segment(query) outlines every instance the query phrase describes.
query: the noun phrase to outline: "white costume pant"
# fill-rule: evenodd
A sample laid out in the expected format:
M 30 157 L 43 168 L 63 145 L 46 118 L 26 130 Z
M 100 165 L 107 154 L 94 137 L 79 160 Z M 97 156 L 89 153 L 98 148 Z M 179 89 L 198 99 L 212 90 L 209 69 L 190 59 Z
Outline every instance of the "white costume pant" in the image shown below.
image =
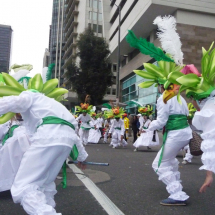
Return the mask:
M 182 159 L 184 160 L 190 163 L 191 163 L 193 157 L 190 153 L 190 149 L 189 145 L 188 145 L 184 147 L 184 150 L 188 150 L 187 151 L 184 158 Z
M 20 133 L 23 131 L 21 129 L 17 128 L 20 132 L 19 137 L 17 133 L 12 137 L 7 140 L 0 150 L 0 192 L 8 190 L 10 190 L 17 172 L 20 166 L 21 161 L 23 157 L 23 155 L 28 149 L 30 145 L 30 144 L 27 137 L 24 133 Z
M 104 133 L 104 142 L 107 143 L 108 139 L 108 135 L 109 129 Z
M 18 171 L 11 189 L 12 198 L 15 203 L 21 203 L 21 204 L 26 212 L 31 215 L 52 215 L 57 214 L 54 208 L 55 206 L 54 195 L 57 193 L 56 188 L 54 181 L 62 166 L 64 162 L 70 154 L 71 148 L 63 145 L 40 147 L 35 147 L 33 144 L 29 149 L 24 155 L 22 160 Z
M 155 172 L 156 170 L 159 177 L 159 181 L 160 180 L 167 185 L 166 189 L 170 195 L 169 198 L 176 200 L 180 200 L 183 201 L 189 198 L 189 197 L 186 193 L 182 191 L 182 187 L 180 179 L 180 173 L 178 170 L 178 163 L 179 163 L 176 157 L 179 151 L 189 143 L 189 140 L 181 141 L 172 140 L 167 138 L 164 148 L 164 151 L 162 161 L 160 166 L 158 169 L 158 164 L 160 156 L 161 150 L 161 148 L 152 164 L 152 166 Z
M 83 142 L 86 146 L 88 142 L 89 133 L 89 130 L 85 130 L 81 128 L 79 130 L 79 135 L 82 142 L 82 144 Z
M 121 131 L 119 130 L 116 131 L 115 129 L 113 133 L 112 134 L 111 146 L 112 145 L 115 147 L 117 147 L 121 145 L 122 144 L 124 146 L 128 145 L 127 144 L 127 142 L 123 139 L 121 142 Z

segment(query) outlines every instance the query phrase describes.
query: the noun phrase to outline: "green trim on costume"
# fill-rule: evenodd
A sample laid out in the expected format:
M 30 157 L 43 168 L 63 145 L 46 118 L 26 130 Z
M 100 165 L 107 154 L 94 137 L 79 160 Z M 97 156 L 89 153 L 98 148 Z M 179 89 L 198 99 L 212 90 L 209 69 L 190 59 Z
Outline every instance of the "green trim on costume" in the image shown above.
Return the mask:
M 113 129 L 120 130 L 121 130 L 121 127 L 116 127 Z
M 86 128 L 82 126 L 81 125 L 81 129 L 86 130 L 90 130 L 92 128 L 90 127 L 91 128 Z
M 52 116 L 47 116 L 49 117 L 45 117 L 41 120 L 43 120 L 43 123 L 38 126 L 37 128 L 41 126 L 41 125 L 50 124 L 59 124 L 66 125 L 70 127 L 74 130 L 75 130 L 75 129 L 74 125 L 67 121 L 58 117 Z
M 40 92 L 34 89 L 29 89 L 26 91 L 35 92 L 33 93 L 38 93 Z
M 5 135 L 2 141 L 2 147 L 4 145 L 7 140 L 13 136 L 13 133 L 15 129 L 19 127 L 19 125 L 14 125 L 12 126 L 11 126 L 7 133 Z
M 188 122 L 187 121 L 187 117 L 186 115 L 178 114 L 173 114 L 175 115 L 170 115 L 167 122 L 165 127 L 165 131 L 163 137 L 163 142 L 161 150 L 161 152 L 158 164 L 158 168 L 160 167 L 162 160 L 164 151 L 164 147 L 166 142 L 168 131 L 177 130 L 183 129 L 189 126 Z M 158 170 L 157 168 L 156 173 Z

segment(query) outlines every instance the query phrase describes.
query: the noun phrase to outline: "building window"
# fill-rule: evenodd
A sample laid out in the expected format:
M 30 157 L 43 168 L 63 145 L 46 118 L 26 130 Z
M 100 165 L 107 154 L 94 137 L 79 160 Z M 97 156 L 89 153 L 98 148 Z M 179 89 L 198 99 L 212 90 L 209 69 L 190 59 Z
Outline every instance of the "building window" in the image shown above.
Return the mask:
M 92 7 L 92 0 L 88 0 L 88 3 L 89 7 L 93 8 Z
M 102 13 L 99 13 L 98 16 L 98 21 L 102 21 Z
M 116 72 L 117 68 L 117 65 L 115 63 L 113 66 L 113 72 Z
M 98 1 L 97 3 L 97 0 L 93 0 L 93 8 L 95 9 L 99 8 L 97 6 Z
M 111 89 L 109 87 L 107 90 L 107 94 L 110 95 Z
M 92 13 L 93 12 L 89 11 L 89 20 L 93 19 L 92 18 Z
M 95 12 L 93 12 L 93 20 L 96 21 L 97 21 L 97 13 Z
M 102 25 L 98 25 L 98 33 L 101 33 L 102 35 Z
M 116 95 L 116 89 L 112 89 L 112 95 Z
M 95 24 L 93 24 L 93 31 L 97 33 L 97 25 Z
M 88 23 L 88 28 L 91 29 L 91 23 Z
M 102 8 L 102 4 L 100 0 L 99 2 L 99 10 L 100 12 Z

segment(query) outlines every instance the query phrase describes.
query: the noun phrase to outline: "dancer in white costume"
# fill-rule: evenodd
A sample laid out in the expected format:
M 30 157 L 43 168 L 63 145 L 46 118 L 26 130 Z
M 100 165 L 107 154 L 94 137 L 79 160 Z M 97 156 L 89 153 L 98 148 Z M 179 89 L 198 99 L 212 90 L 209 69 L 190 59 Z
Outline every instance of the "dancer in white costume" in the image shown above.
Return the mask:
M 161 180 L 168 186 L 166 188 L 170 195 L 168 199 L 169 204 L 177 202 L 178 205 L 184 205 L 187 203 L 183 202 L 189 198 L 189 197 L 186 193 L 182 191 L 182 186 L 180 182 L 180 173 L 178 170 L 178 161 L 176 158 L 176 156 L 181 149 L 187 145 L 192 137 L 192 132 L 187 122 L 188 109 L 185 101 L 181 96 L 182 104 L 181 106 L 177 101 L 177 98 L 175 97 L 171 99 L 165 105 L 163 102 L 163 95 L 157 100 L 157 119 L 150 123 L 149 130 L 152 131 L 163 128 L 167 124 L 176 122 L 180 120 L 180 121 L 184 123 L 175 129 L 173 127 L 174 125 L 172 124 L 172 129 L 168 127 L 168 131 L 166 139 L 165 144 L 162 148 L 158 153 L 152 165 L 153 168 L 158 175 L 160 180 Z M 166 205 L 166 201 L 160 203 Z M 179 117 L 179 119 L 176 118 Z
M 13 118 L 9 129 L 4 139 L 2 148 L 0 150 L 0 192 L 8 190 L 10 190 L 17 172 L 20 166 L 20 163 L 24 154 L 28 149 L 30 147 L 30 143 L 27 135 L 25 127 L 18 122 L 15 118 Z
M 76 144 L 79 152 L 78 161 L 85 161 L 87 154 L 82 145 L 74 130 L 67 125 L 57 124 L 49 124 L 40 126 L 43 122 L 43 118 L 50 116 L 54 116 L 70 122 L 75 127 L 77 126 L 77 122 L 67 109 L 62 105 L 54 100 L 47 97 L 39 93 L 27 92 L 23 92 L 18 96 L 14 96 L 6 97 L 0 100 L 0 113 L 3 114 L 8 111 L 21 113 L 26 125 L 27 130 L 32 137 L 30 138 L 31 146 L 24 155 L 18 171 L 11 189 L 12 196 L 15 203 L 21 203 L 25 210 L 29 214 L 56 214 L 54 207 L 55 207 L 54 196 L 57 193 L 54 181 L 64 162 L 69 155 L 74 144 Z
M 200 167 L 200 170 L 207 170 L 205 182 L 204 183 L 200 189 L 200 192 L 205 192 L 207 187 L 210 187 L 213 181 L 213 172 L 215 175 L 215 90 L 213 90 L 208 98 L 203 100 L 199 103 L 200 111 L 196 112 L 195 114 L 192 122 L 194 126 L 198 129 L 203 131 L 204 132 L 200 135 L 203 139 L 202 143 L 201 144 L 201 149 L 203 152 L 203 154 L 201 158 L 203 164 L 204 165 Z
M 178 161 L 176 158 L 177 153 L 185 146 L 187 145 L 192 137 L 192 132 L 187 121 L 188 109 L 185 101 L 179 94 L 178 99 L 181 99 L 181 104 L 177 103 L 177 97 L 171 98 L 179 93 L 179 87 L 176 80 L 173 82 L 171 78 L 169 79 L 170 74 L 177 74 L 179 77 L 183 75 L 180 71 L 183 67 L 183 54 L 181 50 L 181 43 L 180 38 L 176 31 L 176 21 L 174 17 L 168 16 L 162 17 L 158 16 L 153 23 L 157 25 L 159 30 L 158 33 L 158 37 L 160 40 L 162 48 L 165 52 L 151 44 L 146 45 L 146 40 L 136 38 L 133 32 L 130 31 L 126 38 L 130 45 L 139 49 L 142 53 L 153 56 L 158 62 L 158 65 L 148 63 L 144 63 L 144 71 L 138 70 L 134 70 L 135 73 L 145 78 L 151 80 L 140 84 L 141 87 L 146 88 L 152 86 L 153 83 L 163 85 L 169 92 L 164 94 L 157 100 L 157 120 L 152 121 L 148 129 L 151 131 L 162 129 L 165 125 L 165 130 L 163 140 L 163 144 L 162 148 L 157 155 L 152 165 L 153 168 L 158 175 L 160 180 L 162 180 L 167 186 L 167 190 L 170 194 L 169 198 L 161 201 L 160 204 L 165 205 L 186 205 L 186 201 L 189 197 L 186 193 L 182 191 L 182 186 L 180 182 L 180 174 L 178 170 Z M 159 55 L 154 54 L 156 50 Z M 164 102 L 168 102 L 165 106 Z M 151 49 L 147 48 L 151 46 Z
M 122 108 L 117 108 L 119 107 L 111 109 L 108 113 L 108 117 L 109 116 L 116 118 L 114 119 L 110 129 L 109 132 L 108 136 L 109 138 L 112 133 L 112 139 L 110 145 L 112 145 L 114 149 L 115 148 L 122 145 L 124 148 L 127 144 L 127 143 L 124 139 L 124 131 L 125 133 L 124 121 L 121 119 L 120 118 L 124 113 L 124 109 Z
M 90 121 L 90 124 L 91 128 L 89 132 L 88 143 L 93 143 L 97 144 L 99 142 L 101 135 L 101 133 L 99 129 L 99 123 L 96 118 L 96 113 L 92 113 L 91 116 L 92 117 L 92 121 Z
M 149 146 L 154 146 L 159 145 L 159 138 L 156 130 L 155 133 L 155 141 L 153 141 L 153 139 L 154 131 L 149 131 L 147 130 L 151 122 L 150 118 L 149 120 L 149 115 L 153 114 L 152 113 L 152 111 L 147 109 L 146 107 L 143 107 L 139 108 L 139 113 L 141 109 L 142 110 L 145 112 L 142 112 L 145 123 L 144 124 L 140 129 L 141 136 L 137 139 L 133 145 L 135 147 L 134 151 L 137 151 L 139 147 L 144 146 L 146 146 L 148 150 L 149 148 L 150 150 Z
M 83 113 L 79 115 L 76 119 L 77 122 L 81 121 L 81 123 L 79 131 L 79 135 L 81 140 L 84 145 L 87 145 L 88 141 L 89 133 L 90 128 L 91 130 L 90 121 L 92 121 L 92 118 L 88 115 L 90 114 L 84 113 Z
M 108 139 L 108 134 L 111 126 L 113 122 L 113 119 L 109 118 L 107 118 L 104 123 L 105 130 L 104 137 L 104 143 L 107 143 Z
M 81 106 L 76 106 L 77 110 L 76 112 L 82 113 L 76 118 L 77 123 L 78 122 L 81 121 L 81 123 L 79 131 L 79 135 L 83 145 L 87 145 L 88 141 L 89 133 L 90 128 L 91 130 L 90 122 L 92 119 L 90 115 L 89 115 L 91 111 L 92 107 L 93 106 L 86 103 L 81 103 Z M 87 100 L 88 97 L 87 96 L 85 100 Z
M 0 95 L 2 96 L 12 94 L 12 93 L 19 96 L 7 96 L 0 99 L 0 114 L 4 114 L 5 118 L 10 116 L 14 113 L 21 113 L 30 139 L 31 145 L 24 155 L 22 159 L 11 189 L 12 196 L 15 203 L 20 203 L 28 214 L 33 214 L 37 215 L 44 214 L 57 214 L 54 208 L 55 206 L 54 195 L 57 193 L 54 181 L 61 168 L 73 148 L 73 156 L 78 149 L 78 157 L 79 165 L 83 167 L 82 161 L 84 161 L 88 156 L 80 140 L 75 133 L 75 127 L 77 126 L 77 122 L 67 109 L 61 104 L 55 100 L 58 96 L 64 94 L 67 90 L 54 87 L 58 84 L 58 80 L 50 80 L 48 87 L 42 83 L 42 79 L 40 74 L 35 75 L 30 84 L 31 89 L 27 91 L 17 82 L 7 74 L 3 73 L 4 80 L 9 86 L 0 86 Z M 11 85 L 15 86 L 13 91 L 9 90 L 10 86 Z M 54 99 L 46 97 L 51 95 Z M 38 92 L 43 91 L 44 94 Z

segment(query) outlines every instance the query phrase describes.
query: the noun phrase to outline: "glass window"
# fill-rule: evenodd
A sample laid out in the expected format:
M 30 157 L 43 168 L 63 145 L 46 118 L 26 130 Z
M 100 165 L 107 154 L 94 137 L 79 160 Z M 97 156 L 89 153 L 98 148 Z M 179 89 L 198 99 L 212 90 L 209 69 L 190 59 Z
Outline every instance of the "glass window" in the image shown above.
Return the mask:
M 122 95 L 125 95 L 129 93 L 129 88 L 124 89 L 122 91 Z
M 116 89 L 112 89 L 112 95 L 116 95 Z
M 93 12 L 93 20 L 96 21 L 97 21 L 97 13 L 95 12 Z
M 110 93 L 111 89 L 109 87 L 107 90 L 107 94 L 110 95 Z
M 96 9 L 97 9 L 97 0 L 93 0 L 93 8 Z
M 89 11 L 89 18 L 91 21 L 92 17 L 92 13 L 93 12 Z
M 89 7 L 92 7 L 92 2 L 91 1 L 93 0 L 88 0 Z
M 96 32 L 97 32 L 97 25 L 95 24 L 93 24 L 93 31 Z
M 99 1 L 99 10 L 100 12 L 102 8 L 101 1 Z
M 135 90 L 135 84 L 132 85 L 128 88 L 130 88 L 130 92 L 136 91 Z
M 102 25 L 98 25 L 98 33 L 101 33 L 102 35 Z
M 99 13 L 98 16 L 98 20 L 101 21 L 102 21 L 102 13 Z

